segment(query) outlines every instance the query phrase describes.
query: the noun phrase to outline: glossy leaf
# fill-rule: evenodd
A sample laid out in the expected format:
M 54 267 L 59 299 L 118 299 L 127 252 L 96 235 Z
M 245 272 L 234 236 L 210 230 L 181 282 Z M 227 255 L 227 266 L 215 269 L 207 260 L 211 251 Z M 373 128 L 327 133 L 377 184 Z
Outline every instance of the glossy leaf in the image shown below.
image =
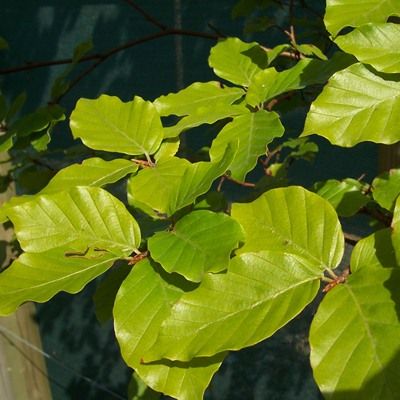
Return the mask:
M 161 116 L 167 116 L 171 115 L 182 116 L 191 115 L 198 113 L 202 110 L 210 110 L 210 105 L 214 107 L 231 105 L 233 103 L 244 95 L 243 89 L 234 87 L 224 87 L 217 81 L 205 82 L 207 83 L 198 82 L 194 83 L 186 88 L 176 93 L 172 93 L 165 96 L 161 96 L 154 101 L 154 105 Z
M 128 185 L 128 199 L 131 205 L 138 207 L 150 215 L 157 217 L 165 217 L 173 215 L 176 211 L 194 202 L 197 197 L 209 190 L 213 181 L 224 173 L 227 169 L 233 158 L 235 151 L 231 146 L 229 146 L 222 159 L 217 162 L 199 162 L 193 164 L 186 160 L 174 157 L 169 159 L 160 161 L 153 167 L 146 168 L 142 170 L 136 175 L 130 178 Z
M 400 10 L 397 2 L 392 0 L 370 0 L 362 4 L 362 10 L 360 11 L 360 0 L 327 0 L 326 5 L 326 10 L 324 19 L 327 30 L 334 36 L 343 28 L 348 26 L 357 27 L 366 23 L 377 23 L 386 22 L 387 18 L 392 15 L 400 15 Z
M 154 343 L 162 321 L 169 315 L 172 304 L 183 295 L 183 289 L 178 286 L 178 282 L 172 280 L 172 276 L 161 276 L 155 266 L 148 260 L 143 260 L 137 264 L 122 284 L 116 299 L 114 309 L 115 333 L 120 346 L 122 355 L 127 364 L 134 369 L 144 382 L 153 389 L 180 400 L 201 400 L 205 391 L 214 373 L 218 370 L 224 355 L 219 355 L 209 358 L 195 359 L 188 363 L 177 363 L 166 361 L 150 364 L 144 364 L 141 359 L 146 352 Z
M 372 185 L 372 194 L 375 201 L 382 207 L 390 211 L 393 211 L 395 206 L 396 200 L 400 193 L 400 169 L 391 169 L 391 170 L 380 175 L 373 180 Z
M 391 238 L 391 228 L 387 228 L 375 232 L 367 237 L 360 240 L 355 246 L 352 252 L 350 266 L 353 274 L 362 268 L 392 268 L 398 265 L 395 255 L 395 250 L 394 250 Z
M 63 291 L 70 293 L 78 293 L 89 282 L 110 268 L 118 257 L 109 253 L 101 252 L 97 253 L 93 251 L 83 256 L 66 256 L 69 248 L 65 247 L 34 254 L 24 253 L 5 270 L 0 273 L 0 315 L 7 315 L 12 313 L 22 304 L 27 301 L 46 302 L 58 292 Z
M 227 215 L 219 214 L 204 210 L 191 212 L 178 221 L 172 230 L 165 232 L 158 232 L 148 240 L 148 248 L 153 259 L 162 265 L 167 272 L 175 272 L 180 274 L 190 281 L 200 282 L 207 271 L 218 272 L 227 269 L 232 250 L 238 247 L 239 241 L 243 239 L 243 234 L 239 224 Z
M 363 184 L 356 180 L 348 178 L 342 181 L 334 180 L 334 179 L 322 182 L 316 186 L 316 193 L 325 199 L 330 202 L 340 216 L 348 217 L 357 213 L 365 205 L 370 202 L 370 198 L 363 193 Z
M 310 332 L 311 362 L 314 372 L 314 377 L 324 397 L 328 399 L 370 400 L 381 399 L 394 400 L 400 397 L 400 372 L 398 367 L 400 359 L 400 323 L 396 310 L 400 300 L 398 286 L 400 275 L 400 269 L 382 268 L 363 268 L 348 278 L 347 283 L 339 285 L 330 291 L 322 301 L 312 323 Z
M 331 205 L 319 196 L 300 187 L 293 187 L 273 189 L 265 193 L 251 203 L 233 203 L 232 208 L 232 215 L 244 228 L 246 235 L 245 245 L 239 249 L 237 253 L 244 253 L 252 251 L 269 250 L 287 252 L 299 255 L 313 263 L 319 268 L 335 268 L 341 261 L 344 249 L 344 238 L 337 215 Z
M 109 252 L 122 256 L 128 255 L 140 245 L 140 231 L 136 222 L 121 202 L 109 193 L 102 189 L 93 187 L 75 187 L 68 191 L 53 194 L 37 196 L 30 201 L 13 207 L 7 213 L 14 225 L 16 236 L 23 250 L 29 252 L 41 252 L 62 246 L 69 247 L 71 251 L 83 252 L 89 249 L 99 248 L 99 252 Z
M 244 181 L 248 172 L 254 169 L 259 156 L 267 152 L 267 146 L 275 138 L 280 137 L 284 134 L 284 129 L 277 114 L 273 112 L 268 112 L 264 110 L 260 110 L 254 113 L 249 113 L 233 118 L 233 121 L 227 124 L 219 133 L 217 137 L 213 142 L 210 151 L 210 155 L 211 159 L 219 159 L 224 152 L 229 143 L 238 141 L 238 150 L 229 168 L 232 177 L 240 181 Z
M 237 38 L 228 38 L 222 40 L 210 50 L 209 64 L 216 75 L 235 84 L 247 87 L 250 83 L 253 76 L 258 72 L 267 67 L 268 63 L 268 58 L 264 49 L 256 42 L 246 43 Z
M 194 357 L 209 356 L 227 350 L 237 350 L 257 343 L 270 336 L 298 314 L 314 298 L 317 293 L 322 272 L 313 265 L 300 257 L 280 252 L 261 252 L 257 253 L 247 253 L 232 259 L 228 272 L 223 274 L 207 274 L 198 289 L 185 294 L 173 305 L 171 315 L 162 323 L 159 335 L 152 348 L 144 354 L 144 360 L 149 361 L 165 358 L 186 361 Z
M 317 134 L 326 138 L 333 144 L 348 147 L 364 141 L 388 144 L 394 143 L 400 140 L 400 129 L 398 123 L 397 116 L 400 110 L 400 82 L 388 81 L 374 74 L 361 64 L 354 64 L 346 69 L 335 73 L 324 88 L 322 92 L 312 104 L 306 119 L 303 135 Z
M 338 51 L 329 61 L 325 61 L 313 59 L 304 59 L 300 61 L 294 66 L 286 70 L 279 72 L 274 68 L 268 68 L 261 71 L 254 75 L 250 83 L 246 97 L 246 101 L 251 105 L 255 106 L 268 101 L 279 95 L 289 91 L 302 89 L 309 85 L 325 83 L 333 73 L 350 65 L 354 62 L 353 58 Z
M 133 155 L 149 155 L 154 153 L 158 150 L 164 135 L 160 117 L 156 109 L 152 103 L 136 96 L 133 101 L 127 102 L 122 102 L 118 97 L 103 95 L 96 99 L 80 99 L 70 117 L 70 125 L 74 138 L 80 138 L 86 146 L 98 150 L 102 150 L 123 153 Z
M 338 46 L 346 52 L 355 55 L 360 62 L 372 65 L 376 70 L 388 73 L 396 73 L 400 72 L 400 29 L 399 25 L 391 23 L 370 23 L 361 26 L 346 35 L 337 37 L 335 41 Z

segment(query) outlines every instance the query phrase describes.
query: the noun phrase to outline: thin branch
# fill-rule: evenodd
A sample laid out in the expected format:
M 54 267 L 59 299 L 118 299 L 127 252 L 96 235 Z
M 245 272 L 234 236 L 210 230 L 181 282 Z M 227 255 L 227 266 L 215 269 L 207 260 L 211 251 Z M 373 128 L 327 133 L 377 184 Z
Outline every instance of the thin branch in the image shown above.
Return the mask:
M 256 184 L 249 182 L 243 182 L 235 179 L 226 174 L 223 176 L 228 180 L 232 182 L 245 187 L 249 187 L 253 188 L 257 185 Z
M 345 232 L 344 233 L 345 242 L 353 246 L 355 246 L 361 239 L 361 237 L 357 235 Z
M 219 36 L 210 33 L 194 31 L 182 29 L 171 28 L 143 37 L 143 38 L 131 40 L 119 46 L 114 47 L 104 52 L 86 56 L 81 58 L 78 63 L 96 60 L 102 62 L 109 57 L 119 52 L 137 45 L 143 43 L 166 36 L 175 35 L 179 35 L 192 37 L 196 37 L 214 40 L 218 40 Z M 64 59 L 49 61 L 29 62 L 23 65 L 1 69 L 0 70 L 0 75 L 10 74 L 49 66 L 68 64 L 72 63 L 72 58 Z
M 129 6 L 133 8 L 144 17 L 147 21 L 153 25 L 154 25 L 163 31 L 168 29 L 168 27 L 149 14 L 132 0 L 121 0 L 126 2 Z

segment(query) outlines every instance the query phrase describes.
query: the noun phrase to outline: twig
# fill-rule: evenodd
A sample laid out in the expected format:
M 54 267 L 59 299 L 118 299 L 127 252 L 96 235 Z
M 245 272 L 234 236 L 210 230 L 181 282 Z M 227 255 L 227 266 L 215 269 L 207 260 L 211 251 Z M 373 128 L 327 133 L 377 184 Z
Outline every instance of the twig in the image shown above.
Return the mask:
M 355 245 L 361 240 L 361 237 L 357 235 L 345 232 L 344 231 L 344 236 L 346 243 L 347 243 L 354 246 Z
M 243 182 L 235 179 L 226 174 L 223 176 L 228 180 L 234 183 L 241 185 L 241 186 L 254 188 L 256 185 L 256 184 L 249 182 Z
M 168 27 L 149 14 L 132 0 L 121 0 L 126 2 L 129 6 L 133 8 L 139 13 L 149 22 L 157 27 L 163 31 L 168 29 Z

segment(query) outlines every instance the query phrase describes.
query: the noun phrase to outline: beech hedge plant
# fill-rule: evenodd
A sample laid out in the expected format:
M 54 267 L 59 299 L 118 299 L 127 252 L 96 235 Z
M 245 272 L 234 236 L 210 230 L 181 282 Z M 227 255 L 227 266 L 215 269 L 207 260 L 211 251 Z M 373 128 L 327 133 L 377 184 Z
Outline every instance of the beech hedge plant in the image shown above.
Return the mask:
M 318 150 L 311 136 L 320 135 L 336 146 L 351 147 L 366 141 L 388 144 L 400 142 L 400 30 L 396 16 L 400 16 L 400 4 L 394 1 L 327 0 L 324 22 L 336 50 L 327 55 L 314 45 L 292 41 L 270 49 L 232 37 L 224 38 L 211 48 L 208 62 L 215 75 L 215 81 L 193 83 L 176 93 L 165 94 L 152 101 L 136 96 L 129 103 L 105 94 L 96 99 L 80 99 L 69 118 L 72 135 L 90 149 L 101 151 L 105 158 L 95 156 L 60 170 L 39 193 L 14 197 L 0 208 L 1 220 L 12 222 L 22 253 L 0 276 L 0 315 L 9 315 L 26 301 L 45 302 L 61 291 L 76 293 L 101 274 L 111 270 L 94 297 L 99 320 L 112 319 L 123 359 L 141 381 L 153 390 L 180 400 L 202 399 L 206 389 L 227 354 L 264 341 L 299 314 L 323 291 L 323 297 L 309 329 L 310 359 L 316 383 L 326 399 L 400 399 L 400 199 L 400 170 L 394 169 L 375 178 L 371 184 L 352 178 L 319 182 L 311 188 L 287 185 L 287 170 L 294 159 L 311 159 Z M 314 93 L 301 135 L 297 138 L 288 138 L 281 120 L 283 111 L 276 105 L 309 89 Z M 345 236 L 340 221 L 368 209 L 376 220 L 372 234 L 356 240 L 348 267 L 337 269 L 344 255 Z M 179 153 L 181 134 L 205 124 L 214 125 L 218 130 L 203 159 L 194 163 Z M 42 123 L 29 130 L 37 144 L 45 142 L 53 123 L 64 118 L 56 105 L 42 114 Z M 251 193 L 247 202 L 231 202 L 223 189 L 227 181 L 243 186 Z M 19 137 L 16 126 L 2 137 L 3 150 L 11 148 Z M 118 199 L 110 188 L 117 182 L 126 182 L 126 202 Z M 277 68 L 276 61 L 286 56 L 286 68 Z M 278 160 L 277 153 L 285 151 L 286 156 Z

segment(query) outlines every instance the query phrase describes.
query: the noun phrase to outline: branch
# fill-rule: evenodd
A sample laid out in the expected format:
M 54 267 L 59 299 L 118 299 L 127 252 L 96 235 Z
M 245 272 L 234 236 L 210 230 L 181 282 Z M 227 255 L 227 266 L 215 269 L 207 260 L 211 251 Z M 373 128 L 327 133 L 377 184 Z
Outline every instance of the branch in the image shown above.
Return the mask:
M 78 62 L 97 61 L 95 60 L 102 62 L 109 57 L 119 52 L 137 45 L 143 43 L 166 36 L 174 35 L 178 35 L 203 38 L 214 40 L 218 40 L 219 36 L 210 33 L 187 30 L 183 29 L 169 28 L 168 29 L 143 37 L 143 38 L 131 40 L 119 46 L 110 49 L 104 52 L 86 56 L 81 58 Z M 56 65 L 69 64 L 72 62 L 72 58 L 66 59 L 32 62 L 28 62 L 24 65 L 0 69 L 0 75 L 2 75 L 30 70 L 38 68 Z
M 163 24 L 151 15 L 149 14 L 132 0 L 121 0 L 126 2 L 129 6 L 133 8 L 139 13 L 149 22 L 157 27 L 161 30 L 167 30 L 168 28 L 167 26 Z

